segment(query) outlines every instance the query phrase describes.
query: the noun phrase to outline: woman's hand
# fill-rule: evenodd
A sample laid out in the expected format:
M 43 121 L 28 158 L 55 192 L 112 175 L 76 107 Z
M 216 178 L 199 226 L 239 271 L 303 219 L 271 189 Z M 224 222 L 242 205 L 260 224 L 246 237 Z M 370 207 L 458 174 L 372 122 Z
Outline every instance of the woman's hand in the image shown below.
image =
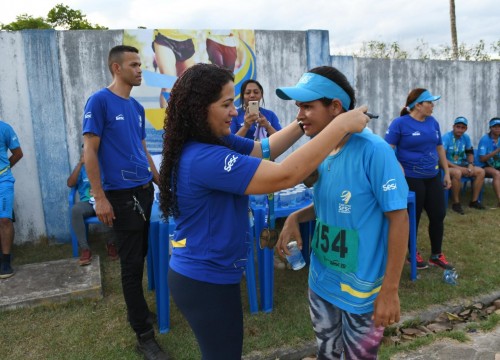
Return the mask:
M 290 255 L 287 245 L 291 240 L 296 240 L 298 245 L 299 249 L 302 249 L 302 242 L 299 225 L 296 216 L 292 213 L 287 217 L 280 233 L 278 241 L 276 246 L 278 253 L 281 257 L 285 257 L 285 255 Z
M 246 113 L 244 117 L 244 126 L 247 128 L 249 128 L 258 120 L 259 116 L 258 114 L 254 114 Z
M 335 117 L 334 122 L 339 126 L 343 127 L 347 133 L 357 133 L 362 131 L 366 126 L 370 119 L 365 113 L 366 113 L 369 108 L 365 105 L 349 111 L 342 113 Z

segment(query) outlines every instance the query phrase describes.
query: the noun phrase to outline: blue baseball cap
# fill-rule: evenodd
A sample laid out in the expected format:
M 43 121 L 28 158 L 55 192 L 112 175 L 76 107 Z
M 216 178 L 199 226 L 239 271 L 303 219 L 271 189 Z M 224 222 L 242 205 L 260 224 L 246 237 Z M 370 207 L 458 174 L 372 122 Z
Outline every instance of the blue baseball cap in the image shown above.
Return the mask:
M 331 99 L 340 99 L 343 109 L 348 110 L 351 103 L 351 99 L 344 89 L 341 88 L 338 84 L 327 78 L 318 74 L 307 72 L 309 73 L 304 73 L 298 82 L 294 87 L 281 87 L 276 89 L 276 93 L 278 97 L 284 100 L 293 100 L 301 102 L 308 102 L 324 98 Z
M 407 106 L 410 110 L 414 108 L 416 104 L 421 103 L 427 101 L 435 101 L 441 98 L 441 96 L 439 95 L 435 96 L 431 94 L 428 90 L 425 90 L 425 91 L 421 93 L 419 97 L 409 105 Z
M 465 125 L 468 126 L 468 120 L 464 117 L 458 117 L 454 120 L 454 124 L 460 124 L 460 123 Z
M 489 122 L 489 127 L 495 126 L 496 125 L 500 125 L 500 118 L 496 117 L 492 118 Z

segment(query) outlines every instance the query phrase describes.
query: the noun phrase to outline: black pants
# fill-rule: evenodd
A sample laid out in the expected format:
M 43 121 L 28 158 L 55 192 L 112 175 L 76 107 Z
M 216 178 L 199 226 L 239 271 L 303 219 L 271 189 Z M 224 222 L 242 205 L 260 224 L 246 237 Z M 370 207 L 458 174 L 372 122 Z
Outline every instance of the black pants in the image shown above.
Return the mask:
M 142 283 L 145 258 L 148 248 L 148 238 L 149 224 L 154 190 L 152 185 L 145 187 L 140 187 L 132 189 L 107 191 L 106 196 L 112 205 L 115 216 L 113 223 L 113 228 L 116 244 L 120 258 L 122 288 L 128 314 L 129 323 L 136 334 L 142 334 L 152 329 L 152 323 L 148 321 L 150 313 L 144 295 Z M 146 222 L 134 208 L 134 195 L 145 212 Z
M 418 229 L 421 214 L 424 208 L 429 218 L 429 223 L 428 232 L 431 244 L 431 250 L 432 254 L 438 254 L 442 252 L 442 243 L 444 231 L 444 220 L 446 213 L 446 209 L 444 201 L 444 191 L 440 173 L 436 177 L 424 179 L 406 177 L 407 182 L 410 190 L 415 192 L 416 204 L 416 225 Z
M 168 283 L 171 294 L 178 308 L 187 320 L 195 335 L 199 345 L 203 360 L 241 360 L 243 337 L 243 317 L 241 301 L 240 284 L 216 284 L 198 281 L 182 275 L 169 268 L 168 275 Z

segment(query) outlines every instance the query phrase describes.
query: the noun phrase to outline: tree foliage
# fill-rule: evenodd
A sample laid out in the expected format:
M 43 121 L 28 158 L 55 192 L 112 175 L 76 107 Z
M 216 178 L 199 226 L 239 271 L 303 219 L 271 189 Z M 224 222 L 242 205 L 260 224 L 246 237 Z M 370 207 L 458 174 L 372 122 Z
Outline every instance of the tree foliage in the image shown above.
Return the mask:
M 23 14 L 16 17 L 16 21 L 8 24 L 0 24 L 0 30 L 6 30 L 15 31 L 29 29 L 51 29 L 80 30 L 104 30 L 108 28 L 97 24 L 93 25 L 87 20 L 85 15 L 79 10 L 74 10 L 63 4 L 58 4 L 49 11 L 46 19 L 41 17 L 35 18 L 32 16 L 27 14 Z
M 352 55 L 356 57 L 390 59 L 414 59 L 427 60 L 431 59 L 440 60 L 453 60 L 476 61 L 489 61 L 493 58 L 500 58 L 500 40 L 492 43 L 488 46 L 482 39 L 476 44 L 468 45 L 462 42 L 457 48 L 458 53 L 456 57 L 451 45 L 442 45 L 431 48 L 424 40 L 419 40 L 417 45 L 414 51 L 408 51 L 404 49 L 396 42 L 390 43 L 386 43 L 379 41 L 374 41 L 364 42 L 361 49 Z
M 52 29 L 51 24 L 47 23 L 44 18 L 40 17 L 34 18 L 33 16 L 26 14 L 22 14 L 17 16 L 15 21 L 8 24 L 0 24 L 0 30 L 4 30 L 15 31 L 27 29 Z

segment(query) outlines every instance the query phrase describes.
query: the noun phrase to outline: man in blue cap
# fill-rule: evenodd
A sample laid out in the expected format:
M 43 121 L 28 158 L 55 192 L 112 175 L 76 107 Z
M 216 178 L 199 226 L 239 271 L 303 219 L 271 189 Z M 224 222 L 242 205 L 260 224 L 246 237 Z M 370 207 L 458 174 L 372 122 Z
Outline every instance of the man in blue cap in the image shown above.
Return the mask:
M 480 167 L 474 165 L 474 153 L 470 138 L 465 132 L 467 131 L 468 121 L 465 117 L 461 116 L 454 120 L 453 130 L 443 135 L 442 140 L 446 154 L 452 185 L 451 189 L 452 193 L 452 210 L 464 216 L 465 213 L 460 203 L 459 197 L 461 186 L 461 177 L 474 178 L 472 188 L 472 198 L 469 207 L 481 210 L 485 209 L 483 205 L 477 200 L 483 185 L 485 175 L 485 171 Z

